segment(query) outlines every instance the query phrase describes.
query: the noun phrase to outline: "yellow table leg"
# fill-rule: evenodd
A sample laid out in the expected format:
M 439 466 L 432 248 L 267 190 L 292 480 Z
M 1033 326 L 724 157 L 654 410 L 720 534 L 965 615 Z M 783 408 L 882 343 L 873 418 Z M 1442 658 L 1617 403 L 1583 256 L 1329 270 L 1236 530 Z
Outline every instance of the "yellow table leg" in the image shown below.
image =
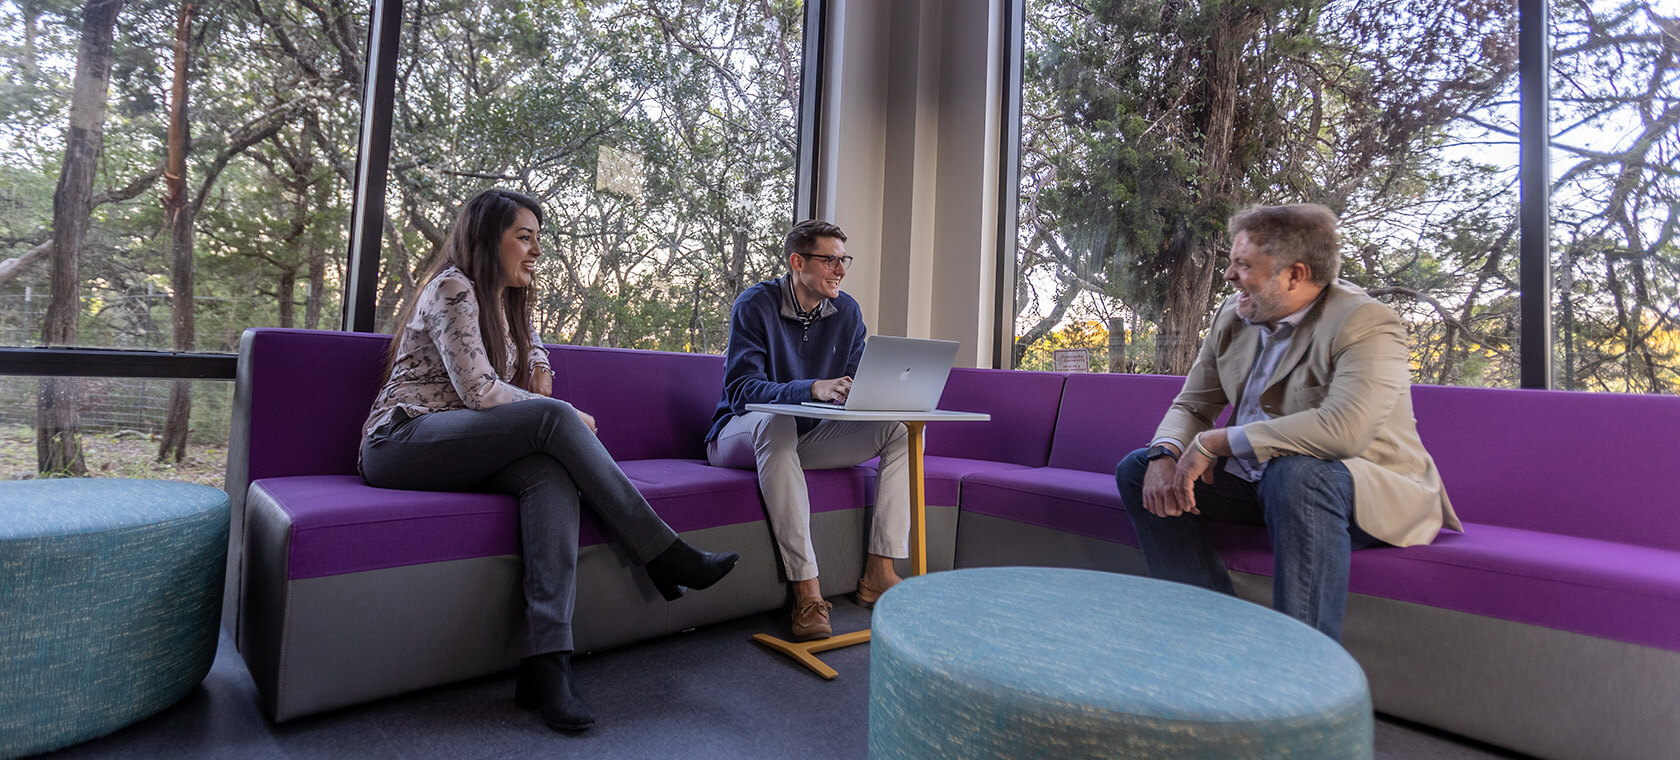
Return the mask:
M 909 472 L 911 534 L 910 555 L 912 575 L 923 575 L 927 572 L 926 549 L 925 500 L 924 466 L 922 440 L 925 421 L 905 421 L 910 451 Z
M 924 463 L 922 445 L 923 431 L 926 423 L 922 421 L 903 421 L 907 429 L 910 452 L 910 469 L 909 473 L 911 532 L 910 553 L 912 575 L 922 575 L 927 573 L 926 551 Z M 833 680 L 839 673 L 815 657 L 816 653 L 870 642 L 871 630 L 864 629 L 823 639 L 805 642 L 791 642 L 763 633 L 753 635 L 753 640 L 789 657 L 825 679 Z

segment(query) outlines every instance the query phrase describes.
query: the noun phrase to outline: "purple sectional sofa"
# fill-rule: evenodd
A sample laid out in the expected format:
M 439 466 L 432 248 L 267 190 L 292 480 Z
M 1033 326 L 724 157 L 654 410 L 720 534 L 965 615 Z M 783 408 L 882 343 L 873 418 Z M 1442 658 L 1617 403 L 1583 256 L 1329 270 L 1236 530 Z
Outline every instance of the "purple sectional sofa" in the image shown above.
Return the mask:
M 511 496 L 390 490 L 368 487 L 355 471 L 360 428 L 382 378 L 388 335 L 254 328 L 242 336 L 227 484 L 234 505 L 226 619 L 258 687 L 266 714 L 277 721 L 510 668 L 515 664 L 521 609 L 516 508 Z M 597 417 L 602 441 L 659 513 L 688 541 L 704 548 L 737 550 L 743 557 L 734 572 L 712 589 L 665 603 L 642 574 L 585 513 L 574 633 L 578 651 L 609 647 L 776 608 L 785 602 L 785 590 L 753 473 L 707 466 L 702 441 L 722 383 L 722 357 L 551 345 L 556 394 Z M 825 595 L 842 594 L 862 569 L 865 510 L 873 502 L 874 470 L 857 467 L 808 474 Z
M 1431 546 L 1356 552 L 1344 644 L 1366 670 L 1378 710 L 1547 758 L 1675 757 L 1680 735 L 1680 473 L 1680 398 L 1415 386 L 1414 411 L 1467 531 L 1445 533 Z M 380 379 L 387 336 L 258 328 L 243 336 L 227 484 L 235 506 L 227 614 L 270 716 L 277 721 L 513 666 L 520 613 L 517 522 L 508 496 L 375 490 L 354 474 L 358 429 Z M 1118 459 L 1148 441 L 1183 378 L 955 369 L 940 407 L 992 413 L 991 422 L 930 425 L 926 440 L 929 567 L 997 565 L 1049 565 L 1145 572 L 1113 480 Z M 602 441 L 665 519 L 696 545 L 742 552 L 738 569 L 715 588 L 667 605 L 586 516 L 576 628 L 579 650 L 612 646 L 778 607 L 786 594 L 753 474 L 706 466 L 701 442 L 722 382 L 720 357 L 551 345 L 556 394 L 598 417 Z M 876 481 L 867 467 L 809 473 L 826 595 L 846 593 L 861 566 L 863 526 Z M 1243 596 L 1264 604 L 1269 598 L 1270 555 L 1262 530 L 1220 525 L 1215 537 Z
M 978 474 L 1043 467 L 1047 456 L 1064 375 L 1053 373 L 957 368 L 950 373 L 938 408 L 949 410 L 989 412 L 993 418 L 988 421 L 929 425 L 924 436 L 924 479 L 928 521 L 928 568 L 933 571 L 953 568 L 961 497 L 966 480 Z
M 1366 550 L 1354 554 L 1344 644 L 1366 670 L 1377 710 L 1547 758 L 1647 758 L 1680 756 L 1680 499 L 1680 397 L 1415 386 L 1412 392 L 1421 434 L 1436 460 L 1466 531 L 1445 531 L 1432 546 Z M 1048 460 L 1044 467 L 974 472 L 963 479 L 955 565 L 1034 564 L 1146 572 L 1114 484 L 1113 468 L 1128 451 L 1146 445 L 1183 378 L 1128 375 L 1070 375 L 1063 388 Z M 1271 557 L 1263 530 L 1219 525 L 1214 536 L 1243 596 L 1269 604 Z

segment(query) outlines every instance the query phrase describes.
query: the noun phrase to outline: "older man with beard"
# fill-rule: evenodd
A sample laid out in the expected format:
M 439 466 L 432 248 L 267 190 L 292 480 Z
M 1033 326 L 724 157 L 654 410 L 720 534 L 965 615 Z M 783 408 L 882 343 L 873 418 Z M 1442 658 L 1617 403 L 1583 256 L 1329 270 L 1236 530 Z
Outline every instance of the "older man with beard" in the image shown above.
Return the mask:
M 1321 205 L 1251 207 L 1229 220 L 1233 243 L 1225 279 L 1237 292 L 1222 304 L 1183 387 L 1159 426 L 1151 447 L 1132 452 L 1117 467 L 1117 484 L 1152 576 L 1233 594 L 1231 578 L 1204 531 L 1204 520 L 1265 525 L 1274 551 L 1274 607 L 1340 641 L 1352 550 L 1375 546 L 1428 544 L 1443 526 L 1460 529 L 1434 463 L 1419 439 L 1411 404 L 1406 330 L 1394 312 L 1351 283 L 1336 280 L 1340 267 L 1336 215 Z M 1233 412 L 1226 428 L 1213 423 L 1228 406 Z

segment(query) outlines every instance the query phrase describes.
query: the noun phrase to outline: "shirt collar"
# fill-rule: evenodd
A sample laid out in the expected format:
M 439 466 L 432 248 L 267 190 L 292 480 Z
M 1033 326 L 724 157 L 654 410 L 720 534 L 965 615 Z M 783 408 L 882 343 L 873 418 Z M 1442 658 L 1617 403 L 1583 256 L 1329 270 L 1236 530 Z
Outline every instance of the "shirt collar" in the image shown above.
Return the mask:
M 787 318 L 800 321 L 820 319 L 837 313 L 837 308 L 831 303 L 831 299 L 824 298 L 809 310 L 801 312 L 794 297 L 794 285 L 792 274 L 787 274 L 779 281 L 781 293 L 780 315 Z M 810 316 L 814 311 L 815 317 Z
M 1292 335 L 1315 305 L 1317 305 L 1320 299 L 1315 299 L 1300 309 L 1278 320 L 1276 326 L 1268 327 L 1265 323 L 1242 318 L 1244 322 L 1261 330 L 1263 334 L 1269 338 L 1280 339 L 1287 338 Z

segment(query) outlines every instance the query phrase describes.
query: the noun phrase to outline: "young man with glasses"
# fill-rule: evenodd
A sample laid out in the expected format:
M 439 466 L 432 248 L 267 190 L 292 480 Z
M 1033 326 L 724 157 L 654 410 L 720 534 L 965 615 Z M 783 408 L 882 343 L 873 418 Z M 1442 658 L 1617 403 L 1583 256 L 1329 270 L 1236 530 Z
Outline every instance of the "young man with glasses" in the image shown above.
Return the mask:
M 795 224 L 783 243 L 790 273 L 779 279 L 762 282 L 744 291 L 733 306 L 725 367 L 724 387 L 706 443 L 711 465 L 755 470 L 793 595 L 792 634 L 798 641 L 830 637 L 829 603 L 822 599 L 810 528 L 810 504 L 803 470 L 849 467 L 879 456 L 881 460 L 876 501 L 863 575 L 857 585 L 857 602 L 867 608 L 898 580 L 892 559 L 908 557 L 909 516 L 908 437 L 898 422 L 860 422 L 808 419 L 745 410 L 749 403 L 845 402 L 868 334 L 856 301 L 838 289 L 853 259 L 845 251 L 846 235 L 837 226 L 817 219 Z

